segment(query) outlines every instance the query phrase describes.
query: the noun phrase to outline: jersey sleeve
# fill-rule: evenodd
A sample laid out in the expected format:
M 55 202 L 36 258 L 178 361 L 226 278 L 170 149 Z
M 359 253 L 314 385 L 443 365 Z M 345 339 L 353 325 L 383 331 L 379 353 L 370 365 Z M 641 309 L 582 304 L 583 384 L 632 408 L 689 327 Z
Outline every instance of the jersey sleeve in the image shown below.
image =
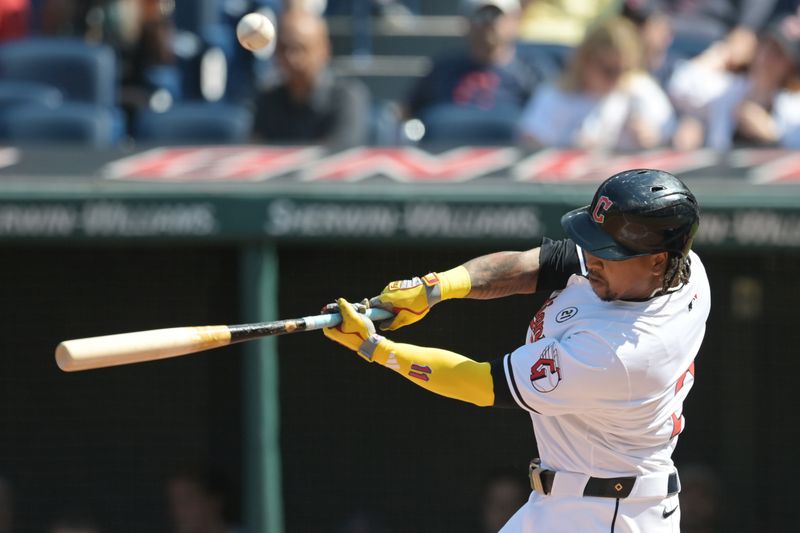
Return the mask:
M 626 369 L 611 347 L 598 336 L 590 332 L 578 332 L 561 341 L 546 338 L 523 346 L 492 363 L 496 407 L 508 407 L 511 399 L 520 408 L 546 416 L 583 412 L 589 409 L 604 407 L 610 408 L 630 399 L 631 391 Z
M 539 271 L 537 283 L 537 291 L 553 291 L 565 288 L 570 277 L 574 274 L 587 274 L 583 260 L 583 255 L 579 247 L 571 239 L 566 239 L 557 241 L 544 237 L 540 248 L 539 263 Z

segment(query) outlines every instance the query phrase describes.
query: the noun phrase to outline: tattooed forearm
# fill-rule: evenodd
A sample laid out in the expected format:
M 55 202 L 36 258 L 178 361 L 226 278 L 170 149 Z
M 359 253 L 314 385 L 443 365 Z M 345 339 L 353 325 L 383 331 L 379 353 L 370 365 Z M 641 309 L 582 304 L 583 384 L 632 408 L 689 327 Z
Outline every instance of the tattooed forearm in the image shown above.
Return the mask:
M 471 277 L 471 291 L 467 297 L 477 299 L 492 299 L 517 294 L 527 294 L 535 292 L 539 265 L 539 248 L 523 252 L 498 252 L 473 259 L 464 264 Z

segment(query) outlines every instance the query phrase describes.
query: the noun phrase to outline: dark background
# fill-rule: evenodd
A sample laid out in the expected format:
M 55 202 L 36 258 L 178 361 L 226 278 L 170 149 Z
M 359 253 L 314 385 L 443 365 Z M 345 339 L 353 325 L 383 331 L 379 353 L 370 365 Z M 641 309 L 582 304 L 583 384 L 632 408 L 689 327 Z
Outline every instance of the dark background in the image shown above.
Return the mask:
M 53 347 L 63 339 L 161 327 L 239 322 L 239 256 L 234 246 L 141 245 L 137 246 L 3 246 L 2 255 L 0 371 L 0 472 L 14 482 L 20 531 L 42 531 L 49 517 L 63 508 L 78 506 L 99 515 L 110 532 L 166 531 L 163 501 L 163 479 L 174 467 L 189 463 L 209 464 L 227 473 L 235 501 L 242 479 L 242 363 L 238 346 L 187 357 L 73 374 L 61 373 L 54 364 Z M 516 467 L 524 478 L 527 461 L 537 453 L 530 422 L 525 412 L 479 408 L 432 395 L 385 369 L 363 361 L 315 332 L 279 339 L 285 521 L 287 531 L 332 531 L 354 511 L 365 510 L 381 515 L 397 531 L 469 531 L 477 521 L 480 484 L 486 474 L 498 467 Z M 702 253 L 712 286 L 713 301 L 707 336 L 696 365 L 696 382 L 685 406 L 687 425 L 674 455 L 679 467 L 706 464 L 720 477 L 724 506 L 722 531 L 795 531 L 797 414 L 796 296 L 800 291 L 798 254 Z M 504 248 L 502 244 L 453 248 L 407 245 L 398 247 L 389 242 L 376 246 L 279 246 L 279 315 L 284 318 L 312 314 L 339 295 L 353 300 L 376 294 L 388 281 L 449 268 L 477 255 Z M 492 300 L 443 302 L 421 324 L 390 334 L 393 339 L 447 348 L 483 361 L 497 357 L 521 344 L 528 324 L 545 295 Z

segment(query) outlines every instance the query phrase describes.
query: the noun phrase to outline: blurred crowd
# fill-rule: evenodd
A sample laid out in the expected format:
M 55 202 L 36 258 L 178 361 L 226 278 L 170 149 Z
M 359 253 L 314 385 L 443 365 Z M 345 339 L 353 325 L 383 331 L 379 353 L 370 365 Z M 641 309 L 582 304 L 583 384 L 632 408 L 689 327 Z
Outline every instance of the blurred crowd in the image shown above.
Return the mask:
M 395 0 L 0 0 L 0 142 L 11 143 L 71 142 L 100 147 L 130 143 L 221 143 L 322 144 L 337 147 L 377 144 L 507 145 L 614 150 L 643 150 L 660 147 L 728 149 L 733 146 L 800 147 L 800 17 L 796 0 L 454 0 L 452 15 L 464 18 L 463 42 L 453 50 L 431 50 L 431 71 L 415 80 L 404 100 L 383 102 L 357 75 L 339 76 L 333 67 L 328 20 L 333 15 L 367 20 L 394 19 L 402 29 L 420 10 L 420 2 Z M 251 11 L 261 11 L 275 22 L 279 35 L 274 44 L 255 54 L 237 45 L 234 28 L 240 16 Z
M 154 533 L 160 531 L 175 533 L 238 533 L 235 504 L 229 482 L 220 472 L 204 467 L 194 465 L 177 467 L 164 478 L 162 499 L 165 512 L 164 523 L 151 525 L 147 530 Z M 117 521 L 99 509 L 85 503 L 77 504 L 67 496 L 53 510 L 47 511 L 37 518 L 46 524 L 42 533 L 108 533 L 114 530 L 111 524 Z M 0 476 L 0 533 L 19 533 L 34 530 L 35 526 L 18 524 L 15 514 L 15 491 L 10 481 Z

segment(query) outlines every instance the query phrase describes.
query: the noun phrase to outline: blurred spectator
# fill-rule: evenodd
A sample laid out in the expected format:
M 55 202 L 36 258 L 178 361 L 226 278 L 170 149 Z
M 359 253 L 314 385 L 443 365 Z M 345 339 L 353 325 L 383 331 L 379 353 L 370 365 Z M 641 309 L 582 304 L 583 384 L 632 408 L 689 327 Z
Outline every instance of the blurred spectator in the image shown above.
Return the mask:
M 166 484 L 166 495 L 168 510 L 175 533 L 234 533 L 238 530 L 228 523 L 229 503 L 229 495 L 224 481 L 218 473 L 196 468 L 185 468 L 177 471 L 170 476 Z
M 12 487 L 9 481 L 1 476 L 0 477 L 0 533 L 12 533 L 14 530 L 14 496 Z
M 800 17 L 790 15 L 776 21 L 764 34 L 752 65 L 747 75 L 733 72 L 729 68 L 732 51 L 726 42 L 718 43 L 696 58 L 677 67 L 669 86 L 670 93 L 679 111 L 683 114 L 673 143 L 680 149 L 690 149 L 705 146 L 722 150 L 730 148 L 733 144 L 780 145 L 793 148 L 800 147 Z
M 79 514 L 65 514 L 52 522 L 46 533 L 102 533 L 102 530 L 96 521 L 87 516 Z
M 323 15 L 326 11 L 328 4 L 327 0 L 283 0 L 282 3 L 283 9 L 287 11 L 300 10 L 305 10 L 317 15 Z
M 588 28 L 598 20 L 619 13 L 619 0 L 585 0 L 577 2 L 573 0 L 523 0 L 523 11 L 521 23 L 520 36 L 521 40 L 564 45 L 571 47 L 577 46 L 584 38 Z
M 361 510 L 350 513 L 335 530 L 336 533 L 387 533 L 391 530 L 386 526 L 385 521 L 378 513 L 365 511 Z
M 276 60 L 280 70 L 281 78 L 258 93 L 255 100 L 254 140 L 275 143 L 321 143 L 338 147 L 359 145 L 367 142 L 370 103 L 368 89 L 358 81 L 338 79 L 329 68 L 331 52 L 328 30 L 323 18 L 308 11 L 296 9 L 284 13 L 279 23 Z
M 487 111 L 500 109 L 521 110 L 540 80 L 540 76 L 518 59 L 515 53 L 515 43 L 518 34 L 519 12 L 519 0 L 464 0 L 461 5 L 469 23 L 469 29 L 466 35 L 468 50 L 443 57 L 435 62 L 430 73 L 422 79 L 413 89 L 407 105 L 409 116 L 420 116 L 425 110 L 438 105 L 453 105 Z
M 622 15 L 633 22 L 637 27 L 643 47 L 644 67 L 662 86 L 666 83 L 671 73 L 672 63 L 669 56 L 669 50 L 673 40 L 673 34 L 669 17 L 658 9 L 655 0 L 625 0 L 623 4 Z
M 466 34 L 467 50 L 456 52 L 438 59 L 428 74 L 418 82 L 411 92 L 405 112 L 407 116 L 421 118 L 431 134 L 438 127 L 437 136 L 443 140 L 450 138 L 463 141 L 494 142 L 497 135 L 504 135 L 502 123 L 499 128 L 489 127 L 485 120 L 507 117 L 509 142 L 513 136 L 513 124 L 542 77 L 518 58 L 515 47 L 519 26 L 519 0 L 463 0 L 462 11 L 470 24 Z M 459 134 L 472 131 L 472 135 L 468 140 Z
M 714 533 L 718 531 L 720 506 L 720 480 L 713 470 L 703 465 L 688 465 L 680 469 L 681 489 L 679 496 L 681 519 L 681 532 L 686 533 Z
M 651 76 L 642 70 L 642 46 L 635 28 L 631 22 L 621 17 L 615 17 L 604 21 L 593 28 L 576 51 L 559 83 L 543 86 L 527 106 L 520 123 L 521 139 L 530 146 L 571 147 L 587 149 L 620 149 L 624 150 L 647 149 L 663 144 L 669 139 L 674 124 L 674 114 L 669 100 Z
M 729 70 L 740 70 L 749 65 L 755 54 L 757 43 L 757 34 L 764 29 L 775 11 L 778 0 L 657 0 L 659 10 L 669 16 L 675 36 L 674 51 L 686 57 L 692 57 L 715 42 L 724 41 L 728 50 L 727 60 Z
M 29 0 L 0 0 L 0 43 L 21 38 L 26 36 L 28 32 L 28 25 L 30 13 L 30 9 Z
M 160 89 L 168 90 L 171 97 L 179 96 L 180 88 L 177 71 L 170 71 L 175 62 L 172 46 L 173 25 L 171 16 L 174 5 L 171 0 L 45 0 L 42 10 L 41 30 L 44 35 L 62 35 L 80 37 L 90 42 L 102 42 L 110 45 L 116 50 L 119 61 L 121 92 L 120 99 L 123 106 L 130 112 L 148 105 L 153 94 Z
M 499 470 L 490 474 L 483 483 L 480 509 L 481 515 L 481 533 L 495 533 L 500 530 L 513 515 L 528 499 L 531 490 L 522 471 L 512 470 Z

